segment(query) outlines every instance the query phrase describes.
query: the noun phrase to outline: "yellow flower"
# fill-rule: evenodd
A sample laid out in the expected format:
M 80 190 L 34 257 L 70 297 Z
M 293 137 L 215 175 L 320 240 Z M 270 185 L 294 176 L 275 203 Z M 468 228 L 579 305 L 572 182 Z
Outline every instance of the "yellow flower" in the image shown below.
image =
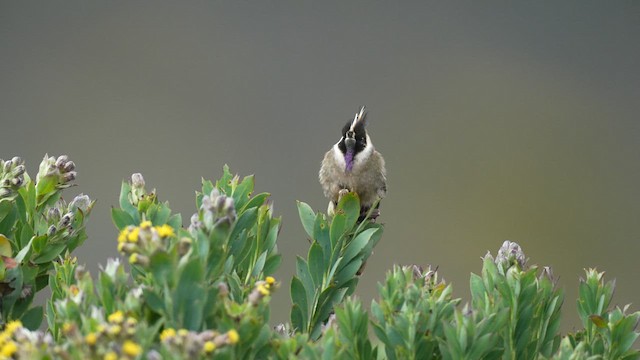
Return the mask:
M 108 329 L 108 333 L 111 335 L 115 336 L 119 334 L 120 334 L 121 330 L 121 326 L 119 325 L 113 325 Z
M 211 341 L 206 341 L 203 346 L 203 351 L 208 354 L 212 352 L 216 349 L 216 345 Z
M 164 224 L 164 225 L 156 227 L 156 231 L 157 231 L 159 236 L 164 238 L 165 237 L 174 236 L 175 234 L 173 228 L 167 224 Z
M 264 285 L 263 284 L 259 284 L 257 287 L 258 292 L 260 292 L 260 294 L 264 296 L 268 296 L 270 293 L 269 289 Z
M 123 243 L 126 242 L 128 236 L 128 232 L 129 232 L 128 228 L 125 228 L 119 233 L 118 240 L 119 243 Z
M 7 323 L 7 324 L 4 331 L 9 335 L 12 335 L 17 329 L 22 327 L 23 325 L 20 320 L 14 320 Z
M 136 253 L 134 253 L 130 255 L 129 259 L 129 263 L 134 264 L 138 261 L 138 256 L 140 256 Z
M 136 319 L 132 317 L 128 317 L 126 322 L 128 326 L 132 326 L 132 327 L 136 325 L 137 323 L 137 319 Z
M 184 329 L 179 329 L 177 333 L 178 335 L 182 337 L 186 337 L 188 334 L 188 330 Z
M 147 229 L 151 227 L 152 225 L 151 221 L 145 220 L 147 221 L 143 221 L 140 225 L 140 228 L 145 229 Z
M 16 343 L 12 341 L 10 341 L 4 345 L 0 351 L 0 353 L 4 358 L 8 358 L 11 357 L 17 352 L 18 348 Z
M 108 320 L 110 323 L 121 324 L 124 320 L 124 315 L 122 311 L 119 310 L 113 313 L 108 316 Z
M 227 333 L 228 339 L 230 344 L 236 344 L 239 340 L 239 336 L 238 332 L 234 329 L 227 331 Z
M 0 347 L 3 346 L 10 337 L 10 335 L 5 332 L 1 332 L 0 335 Z
M 125 243 L 124 242 L 120 242 L 117 247 L 118 252 L 123 252 L 125 245 Z
M 98 333 L 102 333 L 106 330 L 105 329 L 104 325 L 100 324 L 97 327 L 97 331 Z
M 63 333 L 67 334 L 71 332 L 74 328 L 74 325 L 72 323 L 66 322 L 65 322 L 62 327 L 62 329 Z
M 139 227 L 135 227 L 128 233 L 127 237 L 127 241 L 132 243 L 136 243 L 138 240 L 140 228 Z
M 176 336 L 176 331 L 172 328 L 165 328 L 160 335 L 160 340 L 163 341 L 166 339 Z
M 110 351 L 105 354 L 103 359 L 106 360 L 117 360 L 118 358 L 118 356 L 116 352 Z
M 85 341 L 88 345 L 92 346 L 96 344 L 97 340 L 97 335 L 94 333 L 90 333 L 85 336 Z
M 142 352 L 142 347 L 138 344 L 132 341 L 128 340 L 126 340 L 123 345 L 122 348 L 122 352 L 126 355 L 133 357 L 135 357 L 141 354 Z
M 267 276 L 265 279 L 266 283 L 270 286 L 272 286 L 275 282 L 276 281 L 274 277 L 270 276 Z
M 70 289 L 70 291 L 73 296 L 77 296 L 79 292 L 79 288 L 75 285 L 71 285 L 69 289 Z

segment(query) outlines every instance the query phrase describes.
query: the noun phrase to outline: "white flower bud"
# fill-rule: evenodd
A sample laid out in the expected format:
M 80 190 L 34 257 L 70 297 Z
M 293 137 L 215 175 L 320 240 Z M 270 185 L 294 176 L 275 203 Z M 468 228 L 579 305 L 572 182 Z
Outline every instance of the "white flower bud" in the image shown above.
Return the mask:
M 133 187 L 138 188 L 143 188 L 145 185 L 145 181 L 141 173 L 133 173 L 131 177 L 131 183 Z
M 84 213 L 88 210 L 90 205 L 91 205 L 91 200 L 88 195 L 80 194 L 75 197 L 72 201 L 69 206 L 69 210 L 73 210 L 78 209 L 82 211 Z
M 62 169 L 68 161 L 68 156 L 66 155 L 62 155 L 60 156 L 59 156 L 55 163 L 55 166 L 60 169 Z

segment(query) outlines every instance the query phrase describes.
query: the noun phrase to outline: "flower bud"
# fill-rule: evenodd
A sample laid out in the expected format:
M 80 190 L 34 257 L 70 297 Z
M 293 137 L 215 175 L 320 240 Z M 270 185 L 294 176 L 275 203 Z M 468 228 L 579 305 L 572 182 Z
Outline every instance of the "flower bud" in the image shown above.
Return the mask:
M 186 237 L 182 237 L 179 242 L 178 245 L 178 252 L 180 256 L 184 256 L 191 248 L 192 241 L 190 238 Z
M 150 351 L 149 351 L 146 356 L 148 360 L 161 360 L 163 359 L 162 355 L 156 350 L 154 349 Z
M 66 213 L 61 219 L 59 224 L 59 228 L 61 228 L 68 227 L 71 223 L 73 219 L 73 213 Z
M 73 161 L 69 161 L 64 165 L 63 169 L 65 172 L 69 172 L 75 170 L 75 163 Z
M 76 268 L 74 273 L 75 279 L 79 281 L 87 272 L 85 266 L 83 265 L 78 265 Z
M 10 195 L 11 191 L 10 189 L 4 188 L 0 188 L 0 198 L 3 198 L 9 195 Z
M 11 180 L 12 185 L 18 187 L 22 185 L 24 181 L 23 177 L 19 176 L 21 177 L 16 177 Z
M 69 210 L 73 210 L 78 209 L 82 211 L 84 213 L 88 210 L 91 204 L 91 199 L 86 195 L 82 194 L 75 196 L 69 206 Z
M 76 179 L 76 177 L 77 173 L 75 171 L 71 171 L 71 172 L 64 173 L 63 178 L 63 183 L 67 183 L 72 181 Z
M 11 159 L 11 162 L 16 165 L 22 165 L 24 164 L 24 160 L 21 158 L 17 156 L 16 156 Z
M 226 197 L 225 199 L 223 211 L 229 214 L 235 211 L 233 198 L 229 197 Z
M 551 267 L 546 266 L 544 267 L 543 268 L 541 273 L 539 276 L 540 279 L 544 278 L 548 279 L 551 283 L 555 285 L 556 283 L 556 279 L 554 276 L 553 271 Z
M 18 165 L 13 169 L 12 174 L 14 177 L 18 177 L 24 174 L 25 170 L 25 166 L 23 165 Z
M 55 163 L 55 166 L 60 169 L 64 169 L 63 168 L 68 161 L 68 156 L 66 155 L 63 155 L 59 156 Z
M 10 160 L 8 160 L 4 162 L 4 172 L 7 173 L 11 171 L 12 165 L 12 161 Z
M 144 188 L 145 184 L 145 181 L 141 173 L 133 173 L 131 177 L 131 183 L 134 188 Z
M 60 216 L 60 212 L 58 208 L 57 207 L 53 207 L 48 209 L 48 219 L 51 220 L 57 220 Z
M 56 233 L 57 229 L 55 226 L 56 225 L 52 225 L 48 228 L 47 235 L 50 237 L 54 235 Z
M 524 270 L 526 265 L 527 260 L 524 253 L 521 248 L 517 243 L 506 240 L 503 244 L 499 250 L 495 260 L 496 265 L 502 266 L 505 271 L 512 266 L 517 265 L 520 270 Z
M 283 336 L 285 336 L 289 335 L 287 329 L 286 325 L 284 323 L 280 323 L 273 328 L 275 332 Z
M 213 202 L 213 207 L 217 212 L 221 212 L 223 211 L 225 206 L 226 198 L 225 196 L 217 196 L 216 198 L 212 198 Z

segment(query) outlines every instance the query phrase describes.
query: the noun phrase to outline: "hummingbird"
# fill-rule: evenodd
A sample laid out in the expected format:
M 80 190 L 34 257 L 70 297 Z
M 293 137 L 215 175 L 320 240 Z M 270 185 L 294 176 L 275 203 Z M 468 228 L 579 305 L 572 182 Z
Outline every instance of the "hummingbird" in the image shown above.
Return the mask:
M 366 118 L 367 114 L 364 105 L 355 115 L 353 119 L 348 121 L 342 128 L 340 140 L 325 154 L 319 173 L 319 179 L 325 195 L 329 200 L 327 214 L 332 215 L 340 198 L 347 192 L 354 192 L 358 194 L 361 206 L 359 222 L 363 220 L 372 206 L 376 203 L 376 208 L 372 211 L 371 218 L 375 219 L 379 214 L 379 200 L 385 196 L 387 191 L 385 162 L 383 157 L 374 147 L 370 137 L 366 130 Z

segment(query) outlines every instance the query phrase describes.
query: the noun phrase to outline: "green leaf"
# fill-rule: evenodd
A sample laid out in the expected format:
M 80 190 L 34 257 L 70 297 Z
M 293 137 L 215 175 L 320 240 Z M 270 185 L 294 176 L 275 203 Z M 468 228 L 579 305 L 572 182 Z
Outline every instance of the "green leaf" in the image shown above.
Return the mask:
M 311 245 L 308 256 L 308 261 L 309 271 L 312 278 L 315 284 L 316 288 L 321 288 L 325 269 L 324 256 L 322 248 L 315 240 Z
M 144 287 L 143 292 L 143 296 L 145 300 L 145 304 L 153 311 L 159 314 L 164 314 L 165 308 L 164 303 L 160 296 L 151 290 Z
M 50 262 L 60 256 L 65 249 L 67 244 L 61 243 L 59 244 L 49 244 L 39 255 L 31 260 L 36 264 L 42 264 Z
M 261 193 L 256 195 L 249 200 L 241 209 L 240 207 L 240 212 L 242 212 L 246 210 L 247 209 L 254 207 L 259 207 L 263 205 L 268 197 L 270 196 L 270 193 Z
M 33 251 L 37 254 L 41 253 L 47 244 L 48 236 L 46 235 L 41 235 L 33 238 L 32 243 L 32 247 Z
M 236 238 L 243 230 L 247 230 L 247 231 L 253 227 L 257 221 L 258 215 L 258 208 L 252 208 L 248 209 L 240 215 L 235 224 L 229 237 L 232 240 Z
M 59 178 L 57 174 L 49 174 L 51 175 L 46 175 L 39 179 L 35 189 L 36 193 L 37 207 L 41 206 L 56 190 L 56 186 L 58 185 Z
M 22 263 L 23 260 L 30 251 L 33 240 L 33 237 L 18 253 L 15 258 L 15 261 L 18 263 Z
M 20 320 L 26 328 L 33 331 L 37 330 L 42 322 L 44 313 L 43 312 L 43 306 L 37 306 L 32 308 L 31 308 L 23 314 Z
M 365 230 L 359 234 L 348 244 L 343 256 L 343 263 L 348 263 L 358 255 L 365 247 L 374 233 L 379 230 L 375 228 L 371 228 Z
M 297 201 L 297 206 L 299 214 L 300 219 L 302 223 L 303 227 L 309 238 L 313 239 L 313 234 L 315 219 L 315 215 L 311 207 L 307 204 L 301 201 Z
M 294 303 L 291 309 L 291 315 L 290 313 L 291 322 L 293 329 L 297 332 L 302 332 L 306 331 L 306 328 L 303 313 L 299 305 L 295 303 Z
M 204 270 L 203 265 L 198 258 L 195 258 L 184 265 L 180 272 L 178 283 L 173 293 L 174 303 L 174 318 L 178 320 L 180 325 L 185 328 L 191 330 L 199 330 L 203 321 L 203 310 L 206 299 L 206 293 L 203 286 L 204 278 Z
M 329 236 L 329 225 L 323 213 L 318 212 L 316 215 L 314 222 L 313 239 L 319 243 L 322 247 L 324 255 L 324 263 L 327 264 L 330 262 L 332 252 L 331 243 Z
M 481 277 L 477 275 L 472 273 L 470 279 L 470 287 L 471 291 L 472 299 L 483 299 L 486 291 Z
M 291 281 L 290 289 L 293 306 L 291 313 L 291 321 L 294 327 L 302 331 L 306 331 L 306 325 L 308 321 L 308 311 L 309 313 L 306 291 L 302 282 L 298 277 L 294 276 Z
M 19 232 L 18 245 L 18 247 L 21 247 L 30 242 L 34 235 L 34 231 L 30 224 L 28 223 L 23 223 L 21 228 Z
M 252 277 L 258 277 L 263 270 L 266 260 L 267 253 L 265 250 L 258 258 L 255 264 L 251 274 Z
M 234 189 L 233 195 L 234 203 L 237 209 L 242 209 L 249 199 L 254 188 L 254 175 L 250 175 L 245 177 L 241 183 Z
M 130 203 L 129 199 L 129 195 L 131 192 L 131 186 L 127 181 L 123 181 L 121 186 L 121 190 L 119 198 L 119 202 L 120 208 L 128 213 L 135 219 L 135 215 L 138 215 L 138 210 L 134 205 Z
M 313 302 L 315 290 L 314 283 L 309 270 L 307 262 L 302 258 L 298 256 L 296 259 L 296 272 L 297 276 L 303 284 L 307 294 L 307 301 L 310 305 Z
M 273 275 L 277 270 L 280 266 L 282 259 L 282 258 L 281 254 L 275 254 L 266 259 L 263 271 L 265 276 Z
M 345 227 L 346 229 L 350 229 L 354 227 L 360 214 L 360 201 L 358 196 L 355 192 L 351 192 L 344 195 L 340 200 L 337 205 L 336 209 L 336 213 L 342 213 L 346 216 Z
M 212 182 L 213 181 L 202 179 L 202 194 L 208 196 L 213 191 L 214 187 L 214 186 Z M 200 208 L 201 204 L 202 203 L 198 204 L 197 203 L 197 208 Z
M 360 259 L 355 259 L 349 263 L 340 270 L 336 275 L 334 280 L 334 284 L 339 288 L 343 286 L 346 282 L 352 280 L 356 275 L 357 271 L 361 268 L 363 261 Z
M 10 237 L 13 232 L 18 216 L 20 216 L 20 221 L 24 223 L 26 222 L 26 217 L 27 215 L 25 207 L 24 209 L 24 203 L 19 196 L 16 199 L 16 208 L 12 208 L 4 217 L 0 222 L 0 233 Z M 10 200 L 6 199 L 0 202 L 0 203 L 5 204 L 9 203 L 10 205 Z M 19 204 L 23 205 L 21 209 Z M 24 220 L 22 219 L 24 216 Z
M 219 179 L 221 180 L 216 181 L 216 186 L 220 191 L 226 195 L 230 196 L 232 193 L 232 175 L 227 164 L 225 164 L 223 168 L 223 176 Z
M 333 217 L 330 226 L 330 237 L 331 247 L 334 253 L 340 251 L 341 247 L 336 246 L 347 230 L 346 223 L 347 219 L 345 214 L 336 212 Z
M 607 328 L 607 321 L 602 317 L 598 315 L 592 314 L 594 315 L 590 315 L 589 318 L 597 327 L 602 329 Z
M 171 215 L 171 209 L 169 208 L 167 202 L 163 204 L 159 205 L 155 208 L 157 209 L 154 216 L 152 217 L 148 217 L 154 226 L 160 226 L 166 224 L 169 219 Z
M 121 230 L 125 228 L 130 225 L 135 225 L 135 222 L 129 213 L 119 208 L 111 208 L 111 219 L 118 230 Z
M 2 222 L 8 214 L 12 211 L 13 207 L 13 203 L 11 200 L 7 199 L 1 199 L 0 202 L 0 222 Z
M 166 223 L 175 229 L 180 229 L 182 226 L 182 221 L 181 214 L 175 214 L 170 216 Z
M 263 249 L 269 250 L 270 252 L 276 247 L 277 238 L 280 228 L 280 224 L 281 220 L 278 218 L 272 218 L 270 222 L 270 228 L 266 237 L 264 244 Z
M 152 273 L 156 281 L 161 284 L 171 278 L 171 275 L 174 270 L 173 262 L 169 254 L 164 251 L 159 250 L 152 254 L 150 258 L 149 266 Z

